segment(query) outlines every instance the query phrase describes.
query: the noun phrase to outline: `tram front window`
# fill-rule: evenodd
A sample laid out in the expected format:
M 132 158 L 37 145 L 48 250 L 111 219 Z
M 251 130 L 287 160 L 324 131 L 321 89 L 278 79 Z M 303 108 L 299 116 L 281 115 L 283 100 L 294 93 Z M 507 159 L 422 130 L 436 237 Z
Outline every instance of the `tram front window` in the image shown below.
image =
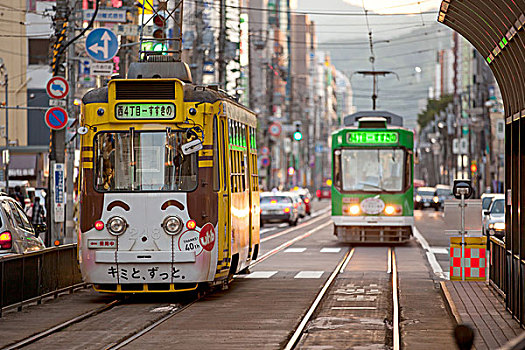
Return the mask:
M 398 192 L 404 189 L 405 162 L 406 152 L 402 149 L 342 149 L 340 155 L 342 184 L 341 185 L 343 191 L 357 191 L 374 192 L 383 191 Z
M 168 130 L 155 132 L 103 132 L 96 135 L 95 140 L 95 188 L 99 191 L 191 191 L 197 187 L 197 157 L 196 153 L 185 155 L 181 152 L 180 147 L 190 140 L 185 132 L 172 132 Z

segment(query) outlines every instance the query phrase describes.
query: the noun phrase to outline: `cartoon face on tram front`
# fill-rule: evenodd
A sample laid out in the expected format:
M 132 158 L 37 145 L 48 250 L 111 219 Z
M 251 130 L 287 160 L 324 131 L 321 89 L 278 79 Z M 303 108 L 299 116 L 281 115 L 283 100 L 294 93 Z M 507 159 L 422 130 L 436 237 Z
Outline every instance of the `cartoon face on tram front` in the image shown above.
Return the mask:
M 213 280 L 217 265 L 217 195 L 208 184 L 212 182 L 212 168 L 198 168 L 198 152 L 186 154 L 181 150 L 181 146 L 192 140 L 193 136 L 185 131 L 167 128 L 163 130 L 141 130 L 101 131 L 90 134 L 93 139 L 93 159 L 92 168 L 84 167 L 82 196 L 80 254 L 82 272 L 86 282 L 93 283 L 98 290 L 114 290 L 115 285 L 138 284 L 147 284 L 151 291 L 155 284 L 195 283 Z

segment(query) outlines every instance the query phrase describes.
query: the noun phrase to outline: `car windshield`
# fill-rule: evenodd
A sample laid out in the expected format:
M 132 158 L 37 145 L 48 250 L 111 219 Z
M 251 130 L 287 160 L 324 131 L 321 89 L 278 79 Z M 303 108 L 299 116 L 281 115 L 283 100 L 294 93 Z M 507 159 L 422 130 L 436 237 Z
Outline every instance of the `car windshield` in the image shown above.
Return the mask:
M 369 192 L 384 191 L 401 191 L 403 188 L 403 184 L 405 157 L 405 151 L 402 149 L 343 149 L 341 156 L 342 189 L 345 191 L 365 191 Z
M 418 191 L 417 194 L 421 196 L 433 196 L 434 194 L 434 192 L 430 191 Z
M 492 201 L 492 197 L 485 197 L 487 198 L 483 198 L 482 203 L 482 208 L 483 210 L 487 210 L 489 207 Z
M 191 191 L 197 187 L 197 157 L 196 153 L 185 155 L 181 152 L 181 146 L 190 140 L 185 132 L 173 132 L 167 131 L 151 132 L 104 132 L 95 135 L 95 188 L 99 191 Z
M 495 200 L 492 205 L 492 207 L 490 213 L 493 214 L 503 214 L 504 212 L 504 200 L 502 199 L 498 200 Z
M 444 196 L 451 195 L 451 190 L 449 189 L 437 189 L 436 191 L 436 195 L 439 196 Z
M 262 204 L 290 204 L 292 203 L 292 199 L 290 197 L 282 196 L 263 196 L 265 197 L 261 197 L 260 202 Z

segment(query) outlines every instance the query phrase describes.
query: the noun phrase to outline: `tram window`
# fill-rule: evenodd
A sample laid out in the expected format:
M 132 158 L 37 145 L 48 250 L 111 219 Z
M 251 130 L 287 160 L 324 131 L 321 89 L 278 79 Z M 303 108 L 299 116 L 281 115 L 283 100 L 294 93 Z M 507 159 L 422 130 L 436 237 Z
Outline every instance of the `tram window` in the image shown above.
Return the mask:
M 404 190 L 405 163 L 405 150 L 400 149 L 343 149 L 341 152 L 341 164 L 342 184 L 341 186 L 344 191 L 361 191 L 370 192 L 387 191 L 398 192 Z
M 334 153 L 334 173 L 333 178 L 334 184 L 335 186 L 340 188 L 341 186 L 341 170 L 340 172 L 341 166 L 341 150 L 335 150 Z
M 225 125 L 224 121 L 221 121 L 221 129 L 222 153 L 223 174 L 223 188 L 225 192 L 227 189 L 227 168 L 226 154 L 227 150 L 225 142 L 225 137 L 226 139 L 225 132 Z
M 219 171 L 219 153 L 218 132 L 217 119 L 218 118 L 214 117 L 213 124 L 213 167 L 214 171 L 213 180 L 213 187 L 214 191 L 219 191 L 220 189 L 220 185 L 219 180 L 220 176 Z
M 133 132 L 134 137 L 130 132 L 105 132 L 97 134 L 95 140 L 95 189 L 99 191 L 192 191 L 197 187 L 197 154 L 184 155 L 180 149 L 181 145 L 192 140 L 195 136 L 189 136 L 184 132 L 156 131 L 158 132 Z
M 412 180 L 411 176 L 412 166 L 412 154 L 411 152 L 406 154 L 405 176 L 405 189 L 407 189 L 412 186 L 413 181 Z

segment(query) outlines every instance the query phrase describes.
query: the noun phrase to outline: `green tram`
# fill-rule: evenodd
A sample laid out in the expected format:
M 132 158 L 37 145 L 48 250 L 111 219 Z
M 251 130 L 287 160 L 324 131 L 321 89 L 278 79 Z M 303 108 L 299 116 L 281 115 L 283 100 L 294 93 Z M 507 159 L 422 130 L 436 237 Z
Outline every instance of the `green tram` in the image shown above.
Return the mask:
M 334 223 L 334 233 L 341 242 L 401 243 L 411 239 L 413 223 L 413 157 L 414 137 L 413 132 L 402 127 L 402 117 L 388 112 L 373 111 L 356 113 L 345 117 L 345 128 L 335 131 L 332 135 L 332 219 Z

